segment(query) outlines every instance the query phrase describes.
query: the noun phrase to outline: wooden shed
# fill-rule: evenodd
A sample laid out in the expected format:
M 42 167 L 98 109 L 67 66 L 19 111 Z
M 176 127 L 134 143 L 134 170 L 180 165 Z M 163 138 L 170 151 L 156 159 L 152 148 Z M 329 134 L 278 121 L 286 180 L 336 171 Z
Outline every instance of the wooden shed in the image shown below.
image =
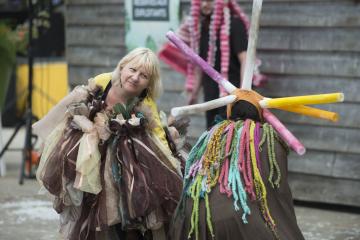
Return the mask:
M 360 88 L 360 5 L 358 0 L 264 0 L 258 45 L 258 54 L 262 61 L 261 71 L 270 77 L 268 84 L 259 90 L 264 96 L 274 97 L 326 93 L 341 91 L 345 93 L 345 103 L 319 107 L 340 113 L 340 122 L 333 123 L 288 113 L 273 111 L 279 118 L 307 147 L 307 153 L 303 156 L 297 156 L 292 153 L 289 157 L 289 178 L 295 199 L 300 200 L 360 206 L 360 96 L 357 92 Z M 125 53 L 124 38 L 124 0 L 68 0 L 66 7 L 66 29 L 67 59 L 69 66 L 70 86 L 85 82 L 90 77 L 102 72 L 111 71 Z M 162 74 L 165 91 L 159 102 L 160 108 L 168 112 L 171 107 L 184 105 L 185 97 L 183 93 L 184 77 L 163 65 Z M 204 114 L 192 116 L 192 124 L 189 134 L 193 141 L 205 128 Z M 252 4 L 252 0 L 240 0 L 239 4 L 250 14 Z M 188 11 L 190 0 L 181 0 L 181 8 L 183 12 Z

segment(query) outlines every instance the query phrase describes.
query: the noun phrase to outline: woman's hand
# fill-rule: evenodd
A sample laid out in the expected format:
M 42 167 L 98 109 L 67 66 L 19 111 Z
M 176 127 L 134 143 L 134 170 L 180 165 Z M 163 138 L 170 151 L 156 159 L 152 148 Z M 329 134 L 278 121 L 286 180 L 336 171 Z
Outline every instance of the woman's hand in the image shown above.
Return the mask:
M 180 135 L 176 128 L 172 126 L 168 127 L 168 130 L 172 140 L 175 142 L 176 140 L 180 138 Z

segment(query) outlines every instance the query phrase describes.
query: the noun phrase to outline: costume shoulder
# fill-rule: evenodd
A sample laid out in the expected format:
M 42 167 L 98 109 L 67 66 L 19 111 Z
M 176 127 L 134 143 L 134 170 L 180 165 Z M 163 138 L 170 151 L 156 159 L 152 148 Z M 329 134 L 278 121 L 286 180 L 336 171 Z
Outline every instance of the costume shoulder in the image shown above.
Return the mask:
M 160 118 L 156 104 L 152 98 L 146 97 L 143 101 L 143 105 L 151 110 L 151 115 L 152 121 L 153 121 L 155 126 L 154 127 L 152 130 L 152 133 L 158 137 L 164 145 L 168 147 L 168 143 L 166 139 L 166 135 L 161 123 Z
M 99 86 L 104 90 L 108 84 L 111 80 L 112 76 L 112 72 L 108 72 L 110 73 L 103 73 L 98 75 L 94 77 L 95 83 L 95 84 Z

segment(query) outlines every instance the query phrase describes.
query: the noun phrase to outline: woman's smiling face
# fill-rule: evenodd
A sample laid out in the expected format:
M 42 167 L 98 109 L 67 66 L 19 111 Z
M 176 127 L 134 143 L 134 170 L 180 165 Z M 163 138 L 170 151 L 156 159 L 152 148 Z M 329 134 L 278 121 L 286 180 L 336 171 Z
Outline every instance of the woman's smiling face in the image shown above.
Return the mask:
M 120 79 L 122 86 L 123 90 L 125 91 L 127 95 L 129 95 L 133 97 L 139 96 L 142 92 L 145 89 L 149 86 L 150 78 L 149 73 L 146 72 L 144 67 L 140 66 L 142 65 L 136 64 L 133 60 L 125 65 L 121 71 L 120 75 Z

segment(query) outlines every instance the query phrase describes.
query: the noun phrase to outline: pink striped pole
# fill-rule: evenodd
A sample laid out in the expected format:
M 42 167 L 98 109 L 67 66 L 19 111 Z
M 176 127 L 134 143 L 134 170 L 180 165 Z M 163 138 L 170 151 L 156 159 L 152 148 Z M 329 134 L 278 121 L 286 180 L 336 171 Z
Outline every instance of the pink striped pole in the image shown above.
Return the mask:
M 274 127 L 279 134 L 286 142 L 297 154 L 301 155 L 305 154 L 306 150 L 302 143 L 278 120 L 275 115 L 272 114 L 269 110 L 265 109 L 263 109 L 263 115 L 264 119 Z
M 229 93 L 233 92 L 236 88 L 235 86 L 234 86 L 218 72 L 214 69 L 205 61 L 199 56 L 189 47 L 174 33 L 174 32 L 171 31 L 167 32 L 166 37 L 176 46 L 187 56 L 188 56 L 191 61 L 196 64 L 215 81 L 221 86 Z

